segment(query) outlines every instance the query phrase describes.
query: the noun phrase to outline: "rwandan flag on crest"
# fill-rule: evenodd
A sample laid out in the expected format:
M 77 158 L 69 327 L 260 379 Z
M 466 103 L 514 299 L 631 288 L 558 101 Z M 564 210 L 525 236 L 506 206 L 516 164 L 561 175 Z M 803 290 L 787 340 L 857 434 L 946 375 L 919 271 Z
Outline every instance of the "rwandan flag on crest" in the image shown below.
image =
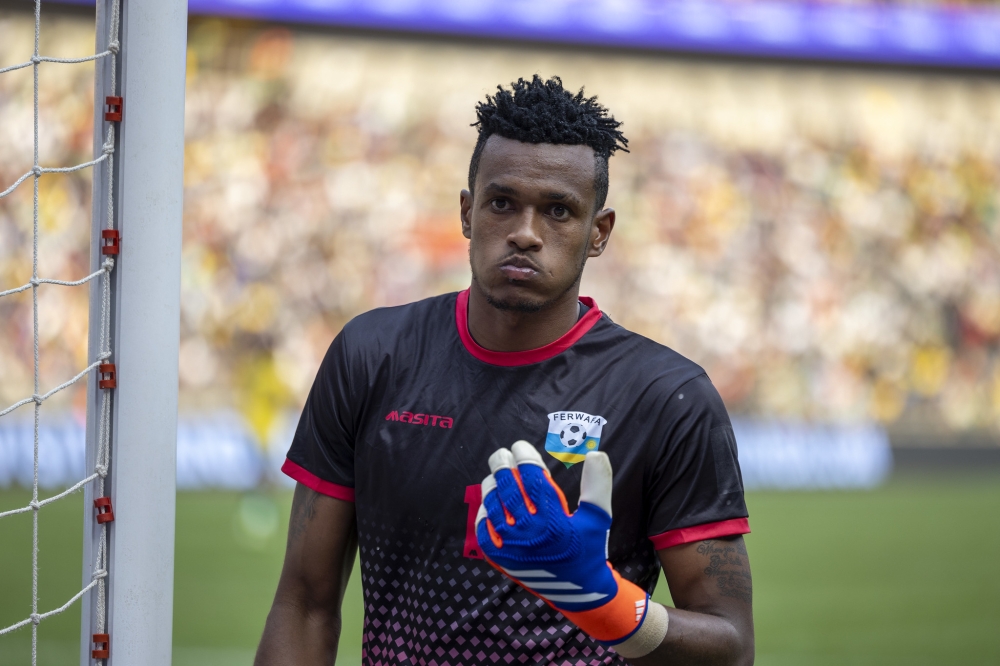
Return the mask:
M 565 464 L 566 468 L 583 461 L 587 452 L 598 450 L 603 427 L 608 422 L 602 417 L 580 412 L 562 411 L 549 414 L 549 425 L 544 448 L 551 455 Z

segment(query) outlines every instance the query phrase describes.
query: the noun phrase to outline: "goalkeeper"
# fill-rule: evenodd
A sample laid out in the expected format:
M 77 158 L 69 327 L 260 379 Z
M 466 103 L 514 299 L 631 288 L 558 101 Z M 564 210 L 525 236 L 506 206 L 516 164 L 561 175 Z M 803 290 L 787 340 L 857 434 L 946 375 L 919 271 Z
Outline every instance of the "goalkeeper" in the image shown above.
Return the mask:
M 420 666 L 658 664 L 752 665 L 754 653 L 750 568 L 742 537 L 749 529 L 733 432 L 724 405 L 702 368 L 681 355 L 613 323 L 593 299 L 578 295 L 586 262 L 603 254 L 615 226 L 616 212 L 607 206 L 610 156 L 628 146 L 619 124 L 596 99 L 537 76 L 500 89 L 477 107 L 479 137 L 469 165 L 469 189 L 460 193 L 461 226 L 469 242 L 472 285 L 464 291 L 365 313 L 347 324 L 330 347 L 310 392 L 283 470 L 296 481 L 285 563 L 255 662 L 258 666 L 334 664 L 337 658 L 341 620 L 343 594 L 357 554 L 364 593 L 363 662 L 372 665 L 407 664 Z M 672 609 L 650 601 L 662 569 L 671 591 Z

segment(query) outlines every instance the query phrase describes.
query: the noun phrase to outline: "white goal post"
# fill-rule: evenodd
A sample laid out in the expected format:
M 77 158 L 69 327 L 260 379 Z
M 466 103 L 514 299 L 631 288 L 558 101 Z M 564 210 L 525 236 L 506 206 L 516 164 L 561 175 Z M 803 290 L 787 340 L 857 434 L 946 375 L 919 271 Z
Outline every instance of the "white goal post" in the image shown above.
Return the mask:
M 111 125 L 114 130 L 113 169 L 94 169 L 91 267 L 97 272 L 107 258 L 100 246 L 118 244 L 110 291 L 110 347 L 116 388 L 98 389 L 99 372 L 88 384 L 86 469 L 93 469 L 99 461 L 99 429 L 102 394 L 110 394 L 110 463 L 103 494 L 110 498 L 114 521 L 98 524 L 94 503 L 99 485 L 91 482 L 85 488 L 83 584 L 92 581 L 103 526 L 107 526 L 106 600 L 95 586 L 82 600 L 81 665 L 95 664 L 94 649 L 107 647 L 106 664 L 168 666 L 171 662 L 180 278 L 187 14 L 187 0 L 97 0 L 97 52 L 103 51 L 116 41 L 112 33 L 115 3 L 121 2 L 117 58 L 104 58 L 96 63 L 94 149 L 101 155 Z M 103 287 L 97 279 L 90 284 L 89 358 L 100 356 Z M 108 229 L 110 207 L 111 227 L 121 235 L 102 240 L 102 232 Z M 94 634 L 108 634 L 108 645 L 94 645 Z M 107 111 L 121 112 L 121 120 L 106 120 Z M 97 627 L 105 603 L 106 628 Z M 108 97 L 121 97 L 121 103 L 107 106 Z M 114 179 L 109 199 L 108 176 Z

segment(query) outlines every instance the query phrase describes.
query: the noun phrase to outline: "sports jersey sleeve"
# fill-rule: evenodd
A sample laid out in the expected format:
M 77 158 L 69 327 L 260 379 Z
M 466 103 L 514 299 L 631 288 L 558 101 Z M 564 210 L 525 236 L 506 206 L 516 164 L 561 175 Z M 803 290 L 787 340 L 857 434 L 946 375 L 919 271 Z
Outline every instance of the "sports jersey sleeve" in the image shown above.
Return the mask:
M 333 341 L 320 367 L 303 409 L 292 443 L 282 470 L 287 475 L 317 492 L 343 500 L 354 501 L 354 449 L 358 409 L 362 399 L 358 392 L 364 387 L 362 360 L 352 352 L 346 327 Z
M 650 486 L 650 514 L 647 534 L 657 550 L 701 540 L 743 534 L 750 532 L 735 438 L 723 401 L 707 376 L 703 374 L 679 386 L 669 397 L 670 408 L 663 411 L 673 415 L 663 423 L 665 437 L 662 446 L 654 453 Z

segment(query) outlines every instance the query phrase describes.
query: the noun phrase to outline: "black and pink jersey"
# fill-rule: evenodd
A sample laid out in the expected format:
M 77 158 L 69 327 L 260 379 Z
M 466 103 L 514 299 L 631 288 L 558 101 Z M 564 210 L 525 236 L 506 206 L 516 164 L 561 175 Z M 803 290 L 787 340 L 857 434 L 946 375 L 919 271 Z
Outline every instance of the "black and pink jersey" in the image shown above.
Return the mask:
M 542 601 L 501 576 L 481 558 L 473 523 L 481 499 L 479 483 L 489 472 L 489 454 L 522 438 L 536 445 L 573 510 L 579 498 L 580 461 L 588 450 L 606 451 L 614 468 L 613 515 L 608 558 L 621 575 L 652 592 L 661 569 L 655 550 L 695 541 L 749 532 L 735 439 L 724 404 L 702 368 L 673 351 L 613 323 L 590 298 L 580 298 L 588 310 L 564 336 L 543 348 L 522 352 L 495 352 L 480 347 L 468 333 L 466 291 L 366 313 L 352 320 L 333 342 L 321 366 L 305 406 L 283 471 L 317 492 L 355 503 L 365 607 L 363 662 L 375 666 L 394 664 L 433 666 L 532 664 L 625 664 L 617 654 L 594 641 Z

